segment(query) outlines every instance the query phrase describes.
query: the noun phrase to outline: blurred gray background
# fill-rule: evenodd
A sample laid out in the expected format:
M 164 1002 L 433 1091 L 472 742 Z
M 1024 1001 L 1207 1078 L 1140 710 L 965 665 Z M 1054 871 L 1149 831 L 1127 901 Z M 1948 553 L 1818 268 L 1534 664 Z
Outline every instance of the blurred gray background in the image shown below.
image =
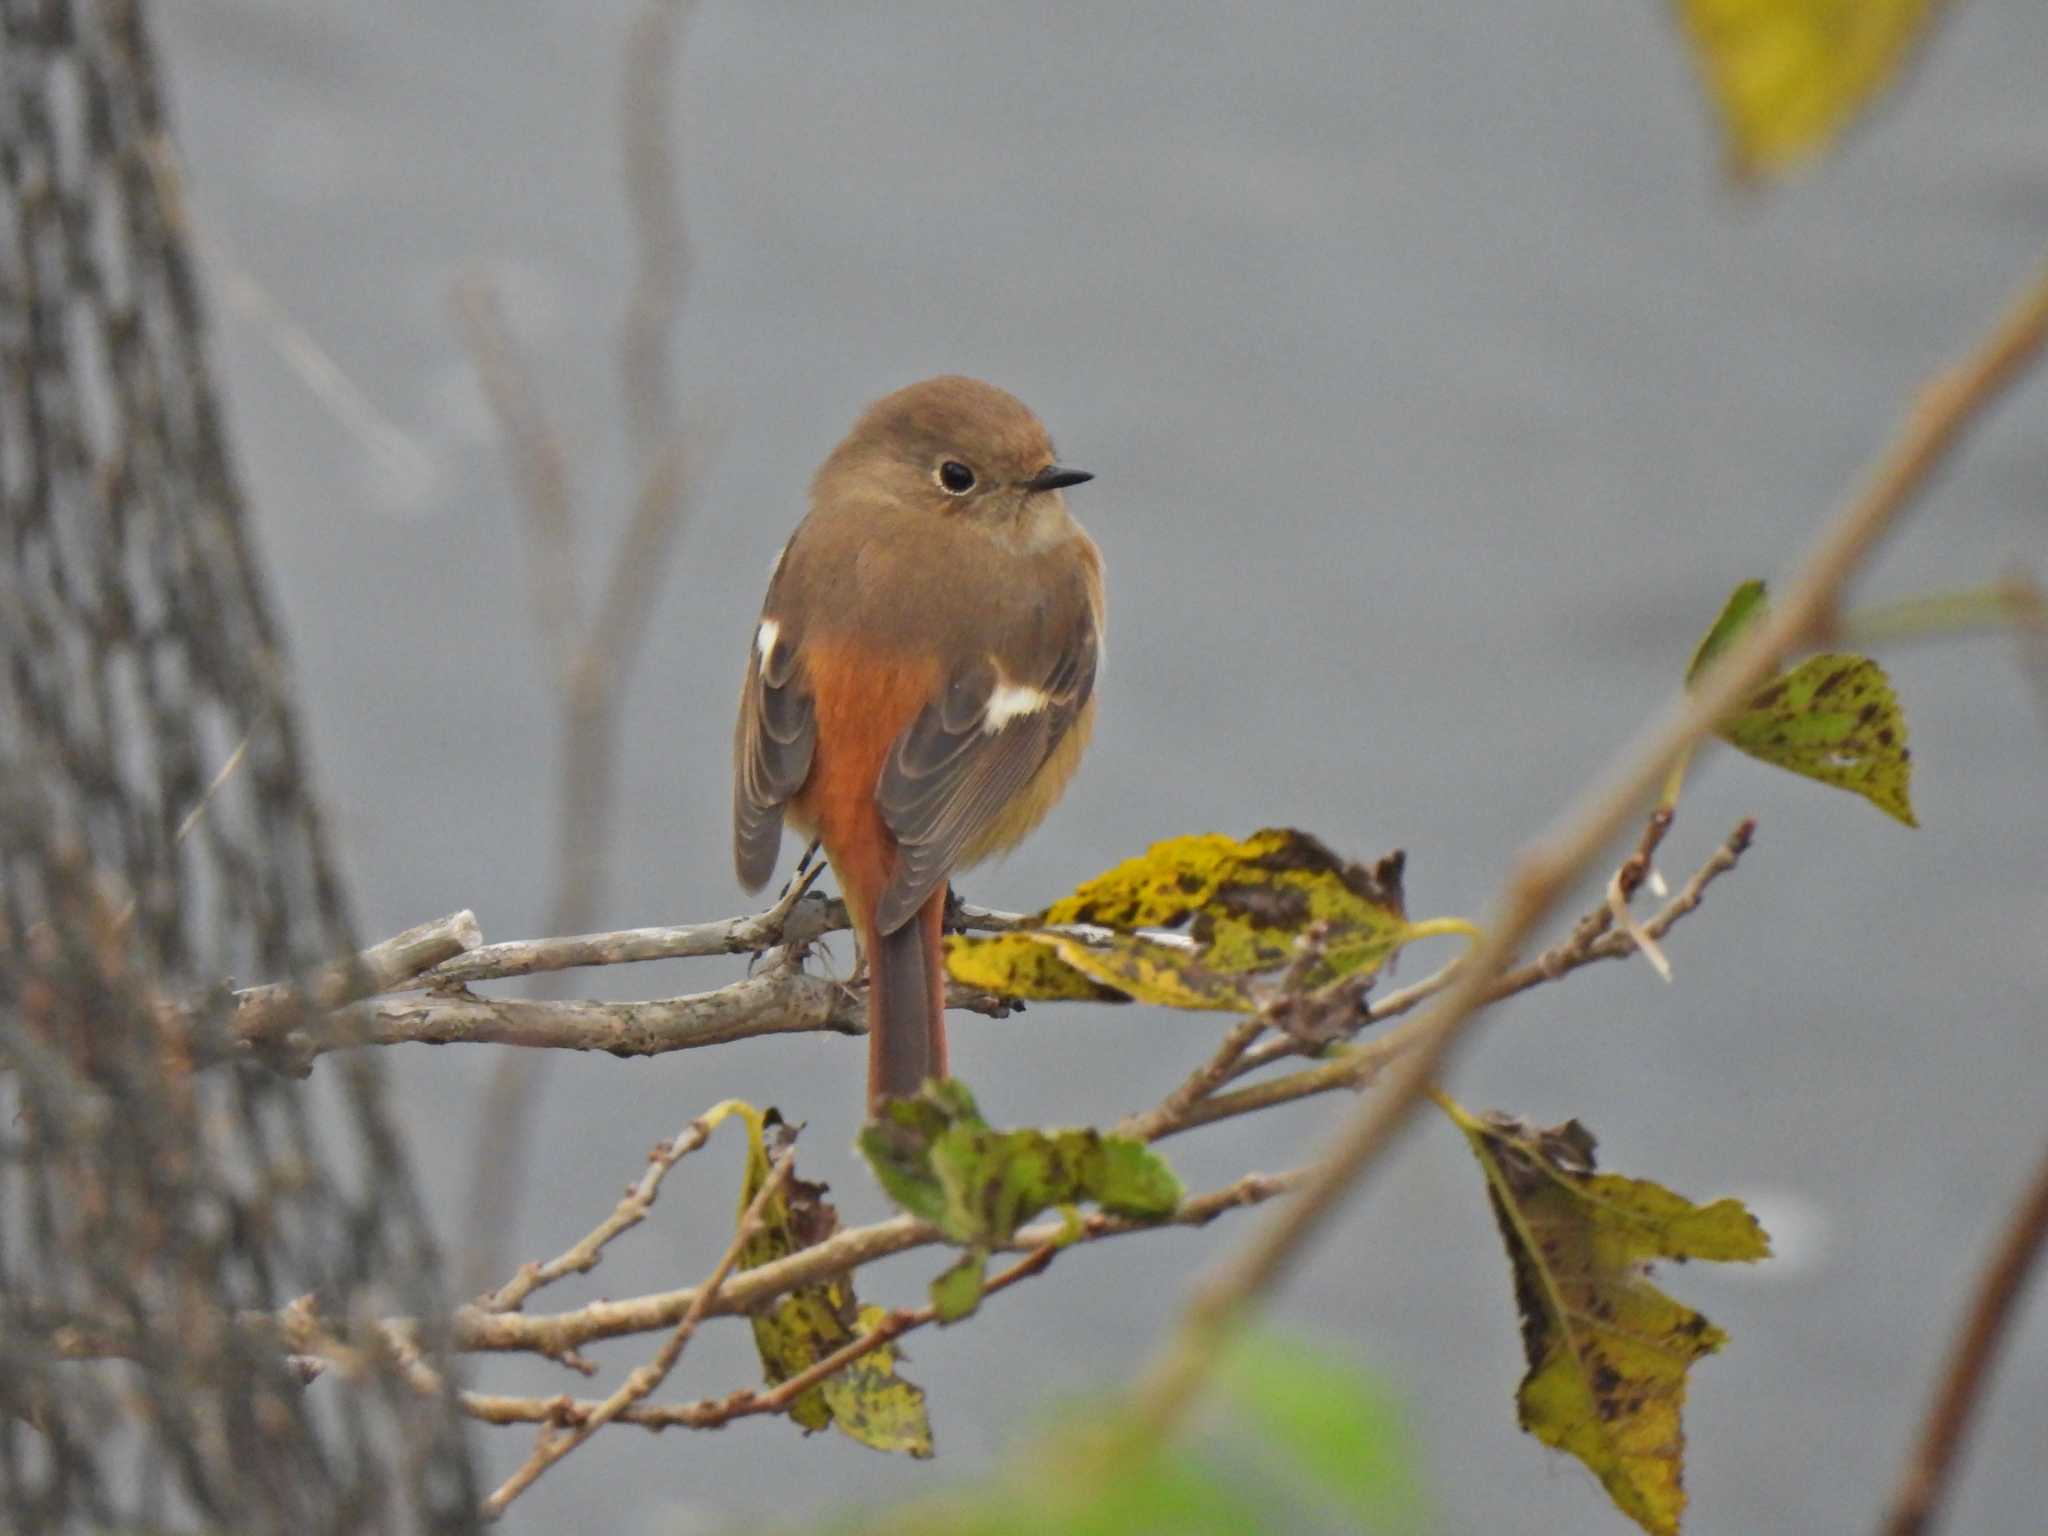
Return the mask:
M 728 424 L 628 698 L 624 820 L 603 927 L 706 918 L 741 910 L 727 857 L 728 733 L 739 668 L 769 557 L 799 515 L 808 473 L 869 397 L 926 373 L 967 370 L 1013 388 L 1098 481 L 1071 498 L 1108 557 L 1113 633 L 1098 744 L 1065 805 L 1025 850 L 968 882 L 971 899 L 1026 908 L 1161 836 L 1292 822 L 1359 856 L 1405 846 L 1413 911 L 1478 913 L 1510 854 L 1673 686 L 1699 633 L 1738 578 L 1780 573 L 1878 446 L 1915 383 L 1982 326 L 2048 246 L 2048 10 L 2016 0 L 1960 6 L 1906 92 L 1805 183 L 1766 198 L 1734 196 L 1665 7 L 1647 0 L 1498 5 L 710 4 L 689 24 L 677 106 L 695 271 L 677 344 L 686 403 Z M 450 285 L 468 270 L 497 273 L 568 440 L 594 566 L 629 503 L 612 349 L 631 266 L 617 173 L 617 79 L 630 5 L 453 0 L 337 7 L 300 0 L 166 0 L 157 10 L 215 292 L 239 444 L 366 938 L 466 905 L 495 939 L 536 932 L 549 884 L 555 718 L 529 611 L 516 499 L 449 316 Z M 1918 834 L 1857 801 L 1720 754 L 1697 771 L 1664 863 L 1680 877 L 1746 812 L 1763 820 L 1756 852 L 1672 941 L 1673 987 L 1638 965 L 1590 970 L 1500 1012 L 1451 1084 L 1467 1104 L 1591 1124 L 1610 1167 L 1756 1203 L 1784 1256 L 1752 1274 L 1691 1267 L 1666 1280 L 1733 1334 L 1692 1385 L 1689 1532 L 1858 1531 L 1876 1511 L 1987 1239 L 2039 1150 L 2048 1080 L 2045 738 L 2002 640 L 1887 653 L 1913 723 Z M 983 1467 L 1059 1400 L 1122 1380 L 1205 1259 L 1250 1230 L 1246 1219 L 1074 1252 L 967 1328 L 912 1341 L 942 1454 L 923 1466 L 755 1419 L 711 1437 L 607 1432 L 517 1505 L 513 1528 L 668 1533 L 903 1494 Z M 1417 1126 L 1276 1299 L 1276 1314 L 1339 1341 L 1404 1393 L 1446 1531 L 1626 1531 L 1586 1473 L 1516 1432 L 1519 1349 L 1505 1262 L 1463 1141 L 1436 1119 Z M 735 1093 L 808 1121 L 804 1166 L 857 1222 L 884 1204 L 852 1153 L 863 1046 L 820 1035 L 635 1062 L 565 1059 L 551 1069 L 514 1254 L 553 1254 L 605 1211 L 655 1139 Z M 1209 1018 L 1043 1006 L 1005 1024 L 958 1015 L 955 1062 L 997 1122 L 1104 1121 L 1156 1099 L 1215 1039 Z M 1983 582 L 2016 557 L 2048 566 L 2048 379 L 2014 398 L 1886 554 L 1865 596 Z M 1967 1465 L 1954 1531 L 2040 1530 L 2048 1313 L 2036 1298 Z M 694 1281 L 729 1232 L 738 1151 L 722 1137 L 671 1181 L 654 1221 L 550 1305 Z M 488 1053 L 405 1047 L 389 1057 L 434 1207 L 458 1233 Z M 1168 1144 L 1191 1187 L 1298 1162 L 1351 1105 L 1324 1100 Z M 283 360 L 275 327 L 225 299 L 236 267 L 323 347 L 408 445 L 385 460 Z M 582 976 L 596 996 L 670 995 L 739 973 L 707 962 Z M 701 1340 L 671 1388 L 722 1393 L 752 1369 L 745 1329 Z M 869 1300 L 913 1301 L 938 1261 L 923 1253 L 869 1273 Z M 568 1375 L 525 1363 L 480 1370 L 485 1385 L 573 1391 Z M 479 1432 L 499 1473 L 526 1452 L 526 1431 Z

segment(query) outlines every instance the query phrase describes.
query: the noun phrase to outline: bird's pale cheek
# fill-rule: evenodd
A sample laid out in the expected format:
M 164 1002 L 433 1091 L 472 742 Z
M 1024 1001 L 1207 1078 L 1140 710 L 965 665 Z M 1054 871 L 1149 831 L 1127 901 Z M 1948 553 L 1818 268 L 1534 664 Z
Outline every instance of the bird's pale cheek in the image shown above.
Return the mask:
M 1022 552 L 1033 553 L 1050 547 L 1070 537 L 1073 527 L 1063 495 L 1056 491 L 1038 493 L 1024 498 L 1002 530 L 1011 544 Z

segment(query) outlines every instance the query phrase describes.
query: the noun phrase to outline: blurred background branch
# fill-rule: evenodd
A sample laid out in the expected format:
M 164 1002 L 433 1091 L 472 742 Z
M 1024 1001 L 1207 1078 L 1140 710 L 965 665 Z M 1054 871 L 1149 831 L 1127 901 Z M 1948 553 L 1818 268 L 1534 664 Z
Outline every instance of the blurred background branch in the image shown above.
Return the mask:
M 533 375 L 486 280 L 475 278 L 457 289 L 457 310 L 525 505 L 529 580 L 538 637 L 557 690 L 559 759 L 553 890 L 545 926 L 551 934 L 578 934 L 595 927 L 603 905 L 616 818 L 623 699 L 700 472 L 704 440 L 676 420 L 673 338 L 687 278 L 688 257 L 673 144 L 672 95 L 680 33 L 690 8 L 673 0 L 649 0 L 627 32 L 619 93 L 621 163 L 636 271 L 618 343 L 621 419 L 639 490 L 593 608 L 580 608 L 575 507 L 564 449 Z M 526 1178 L 528 1133 L 543 1084 L 541 1060 L 521 1051 L 499 1057 L 481 1103 L 463 1252 L 464 1289 L 480 1289 L 503 1265 L 503 1245 Z M 544 977 L 534 988 L 537 1005 L 560 998 L 556 984 Z

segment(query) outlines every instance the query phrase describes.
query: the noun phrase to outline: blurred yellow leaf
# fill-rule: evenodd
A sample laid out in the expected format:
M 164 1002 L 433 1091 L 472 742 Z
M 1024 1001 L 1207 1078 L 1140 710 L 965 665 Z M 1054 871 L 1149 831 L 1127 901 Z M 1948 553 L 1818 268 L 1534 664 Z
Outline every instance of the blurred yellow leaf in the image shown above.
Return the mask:
M 871 1448 L 925 1458 L 934 1454 L 922 1388 L 896 1375 L 894 1350 L 884 1346 L 799 1395 L 789 1415 L 808 1432 L 832 1426 Z M 749 1318 L 767 1382 L 772 1386 L 797 1375 L 879 1322 L 880 1309 L 859 1307 L 847 1276 L 790 1292 Z M 760 1229 L 743 1245 L 738 1268 L 753 1269 L 825 1240 L 839 1230 L 836 1210 L 825 1200 L 826 1186 L 797 1179 L 793 1173 L 766 1205 Z M 794 1132 L 772 1109 L 764 1113 L 744 1101 L 728 1100 L 711 1113 L 713 1123 L 734 1114 L 745 1120 L 750 1142 L 738 1208 L 744 1214 L 767 1178 L 774 1162 L 794 1139 Z
M 1544 1130 L 1496 1113 L 1476 1117 L 1440 1094 L 1436 1099 L 1466 1136 L 1485 1173 L 1490 1199 L 1510 1257 L 1529 1368 L 1517 1393 L 1521 1427 L 1545 1443 L 1576 1456 L 1598 1477 L 1619 1509 L 1655 1536 L 1674 1536 L 1684 1509 L 1682 1411 L 1688 1367 L 1726 1342 L 1723 1332 L 1649 1283 L 1648 1260 L 1756 1261 L 1769 1256 L 1769 1240 L 1750 1212 L 1731 1198 L 1700 1207 L 1655 1183 L 1595 1172 L 1595 1139 L 1577 1120 Z
M 1252 1011 L 1297 957 L 1299 941 L 1313 930 L 1321 951 L 1301 979 L 1310 988 L 1377 968 L 1399 947 L 1423 935 L 1473 931 L 1462 919 L 1412 923 L 1405 916 L 1401 885 L 1403 857 L 1395 853 L 1372 867 L 1341 860 L 1316 838 L 1294 829 L 1265 829 L 1242 841 L 1211 833 L 1168 840 L 1094 878 L 1035 917 L 1029 927 L 991 938 L 955 937 L 948 944 L 948 970 L 956 979 L 1013 997 L 1084 997 L 1110 994 L 1182 1008 Z
M 1782 174 L 1801 161 L 1829 149 L 1853 120 L 1896 81 L 1929 33 L 1945 0 L 1678 0 L 1679 18 L 1708 94 L 1721 117 L 1732 171 L 1742 180 Z

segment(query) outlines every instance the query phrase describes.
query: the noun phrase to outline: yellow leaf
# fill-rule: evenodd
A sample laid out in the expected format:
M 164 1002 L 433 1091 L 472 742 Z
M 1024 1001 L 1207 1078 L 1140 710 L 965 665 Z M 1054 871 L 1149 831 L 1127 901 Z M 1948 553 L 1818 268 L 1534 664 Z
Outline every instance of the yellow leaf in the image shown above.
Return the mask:
M 862 1444 L 923 1459 L 933 1454 L 922 1389 L 895 1374 L 893 1349 L 875 1350 L 797 1397 L 789 1416 L 808 1432 L 834 1425 Z M 749 1319 L 769 1385 L 789 1380 L 872 1327 L 880 1311 L 860 1308 L 847 1278 L 795 1289 Z M 739 1269 L 752 1269 L 824 1240 L 838 1230 L 837 1212 L 824 1198 L 826 1186 L 792 1176 L 763 1209 L 760 1229 L 742 1246 Z M 713 1123 L 735 1113 L 748 1125 L 749 1147 L 738 1207 L 744 1214 L 767 1178 L 773 1162 L 795 1137 L 773 1109 L 765 1113 L 734 1099 L 712 1111 Z
M 949 935 L 946 940 L 946 970 L 955 981 L 1009 997 L 1031 1000 L 1129 1001 L 1126 995 L 1096 982 L 1061 959 L 1056 949 L 1034 934 L 1010 932 L 990 935 Z
M 1242 841 L 1214 834 L 1171 839 L 1083 884 L 1075 892 L 1035 916 L 1030 927 L 989 939 L 955 939 L 949 942 L 948 969 L 956 979 L 1014 997 L 1119 996 L 1188 1009 L 1254 1010 L 1298 955 L 1298 942 L 1313 929 L 1321 935 L 1321 955 L 1301 979 L 1310 987 L 1376 969 L 1399 947 L 1426 933 L 1471 931 L 1457 919 L 1416 925 L 1406 919 L 1401 891 L 1402 855 L 1395 854 L 1370 867 L 1341 860 L 1316 838 L 1292 829 L 1265 829 Z
M 1465 1134 L 1486 1175 L 1489 1196 L 1510 1257 L 1529 1367 L 1517 1395 L 1521 1426 L 1546 1444 L 1576 1456 L 1598 1477 L 1619 1509 L 1655 1536 L 1675 1536 L 1684 1507 L 1682 1409 L 1689 1366 L 1725 1343 L 1723 1332 L 1649 1283 L 1648 1260 L 1755 1261 L 1769 1256 L 1768 1238 L 1747 1209 L 1731 1198 L 1700 1207 L 1655 1183 L 1595 1172 L 1593 1136 L 1576 1121 L 1543 1130 L 1498 1114 L 1476 1117 L 1440 1094 L 1437 1101 Z
M 1808 658 L 1755 693 L 1741 711 L 1723 722 L 1716 734 L 1745 753 L 1788 770 L 1860 795 L 1909 827 L 1917 825 L 1910 803 L 1911 764 L 1904 717 L 1885 672 L 1874 660 L 1850 654 L 1825 653 Z
M 1050 947 L 1067 967 L 1113 989 L 1127 999 L 1190 1010 L 1253 1011 L 1259 1004 L 1241 978 L 1207 963 L 1207 957 L 1190 945 L 1178 945 L 1137 934 L 1109 932 L 1083 940 L 1054 932 L 1031 936 Z
M 1678 0 L 1679 18 L 1707 93 L 1721 117 L 1732 171 L 1742 180 L 1782 174 L 1798 163 L 1831 147 L 1853 120 L 1895 82 L 1930 32 L 1944 0 Z
M 878 1449 L 903 1451 L 921 1460 L 932 1455 L 932 1439 L 922 1389 L 896 1375 L 897 1354 L 893 1345 L 883 1345 L 827 1379 L 820 1387 L 835 1424 L 852 1439 Z M 883 1308 L 864 1305 L 856 1321 L 857 1332 L 867 1333 L 879 1326 L 886 1315 Z

